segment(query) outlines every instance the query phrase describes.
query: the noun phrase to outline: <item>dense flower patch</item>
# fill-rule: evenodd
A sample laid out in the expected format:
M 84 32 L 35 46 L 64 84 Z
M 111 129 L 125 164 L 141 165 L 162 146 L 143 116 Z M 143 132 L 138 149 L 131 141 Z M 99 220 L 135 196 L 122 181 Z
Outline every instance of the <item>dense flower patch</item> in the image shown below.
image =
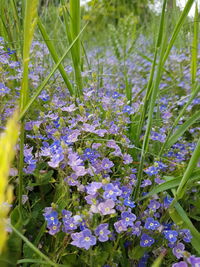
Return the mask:
M 137 182 L 138 169 L 140 162 L 141 143 L 143 139 L 143 133 L 139 138 L 139 142 L 132 138 L 130 132 L 131 118 L 140 114 L 140 108 L 143 104 L 144 89 L 147 84 L 151 63 L 138 55 L 134 55 L 126 61 L 126 67 L 128 71 L 129 83 L 132 89 L 132 102 L 127 101 L 124 86 L 123 70 L 124 66 L 110 52 L 99 62 L 99 50 L 94 50 L 89 56 L 93 67 L 91 72 L 83 72 L 85 86 L 82 100 L 71 98 L 58 73 L 54 76 L 50 84 L 40 95 L 33 111 L 27 116 L 26 129 L 26 145 L 24 151 L 24 171 L 26 179 L 26 192 L 24 192 L 24 211 L 27 218 L 27 235 L 43 226 L 40 239 L 40 248 L 45 251 L 53 251 L 58 254 L 59 262 L 77 261 L 80 266 L 81 262 L 97 261 L 100 266 L 126 266 L 130 263 L 140 266 L 149 266 L 158 256 L 163 254 L 166 260 L 165 266 L 200 266 L 200 259 L 190 244 L 192 237 L 190 230 L 185 228 L 183 224 L 178 225 L 174 223 L 168 214 L 168 210 L 173 199 L 173 190 L 160 191 L 148 197 L 144 198 L 152 189 L 181 176 L 195 148 L 200 129 L 198 121 L 187 130 L 164 154 L 159 156 L 159 152 L 166 138 L 171 126 L 181 107 L 187 102 L 190 91 L 189 68 L 189 58 L 187 51 L 180 53 L 174 50 L 167 63 L 168 72 L 164 74 L 160 88 L 160 95 L 157 103 L 159 108 L 155 110 L 155 118 L 151 133 L 149 153 L 146 158 L 141 187 L 141 194 L 139 199 L 134 199 L 134 192 Z M 21 75 L 20 63 L 13 61 L 11 52 L 5 49 L 3 40 L 1 38 L 0 55 L 1 68 L 5 71 L 1 72 L 0 97 L 2 102 L 1 109 L 1 129 L 6 119 L 13 111 L 18 98 Z M 34 42 L 32 49 L 33 60 L 30 66 L 31 95 L 49 69 L 47 48 L 39 42 Z M 199 201 L 199 192 L 198 183 L 191 185 L 183 205 L 190 214 L 199 218 L 199 208 L 195 205 L 195 201 Z M 193 111 L 198 110 L 200 102 L 198 95 L 187 108 L 185 115 L 179 122 L 179 127 L 189 118 Z M 105 68 L 101 76 L 97 77 L 97 71 L 100 63 Z M 17 169 L 13 168 L 11 172 L 11 176 L 17 176 Z M 66 71 L 70 74 L 70 66 L 66 66 Z M 51 239 L 57 246 L 49 245 Z

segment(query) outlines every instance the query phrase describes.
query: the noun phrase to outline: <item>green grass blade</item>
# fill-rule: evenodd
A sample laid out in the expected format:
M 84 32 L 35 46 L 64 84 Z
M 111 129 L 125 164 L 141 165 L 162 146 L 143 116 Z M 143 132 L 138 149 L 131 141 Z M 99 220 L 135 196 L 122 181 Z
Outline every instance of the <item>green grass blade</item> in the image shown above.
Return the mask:
M 80 0 L 70 0 L 70 30 L 72 41 L 76 38 L 80 31 L 81 19 L 81 13 L 80 4 Z M 74 67 L 76 82 L 78 90 L 77 94 L 80 95 L 82 95 L 83 85 L 82 85 L 81 66 L 81 43 L 80 38 L 79 38 L 72 49 L 72 56 Z
M 12 225 L 9 225 L 16 234 L 27 244 L 30 248 L 31 249 L 40 257 L 46 261 L 50 266 L 54 266 L 57 267 L 58 265 L 50 260 L 45 254 L 44 254 L 36 247 L 23 235 Z
M 142 124 L 139 126 L 142 127 L 148 105 L 148 98 L 151 97 L 149 108 L 148 116 L 147 125 L 143 142 L 142 146 L 142 150 L 140 164 L 138 173 L 137 180 L 136 188 L 134 194 L 134 198 L 137 199 L 139 195 L 139 193 L 142 177 L 144 161 L 145 155 L 148 149 L 148 147 L 150 132 L 152 124 L 153 116 L 154 109 L 157 96 L 159 90 L 159 86 L 162 72 L 162 60 L 166 43 L 166 36 L 164 39 L 163 36 L 164 31 L 165 13 L 166 1 L 164 1 L 163 4 L 162 13 L 160 21 L 159 33 L 158 35 L 156 51 L 158 50 L 161 44 L 160 52 L 160 56 L 156 74 L 155 82 L 149 87 L 149 91 L 148 92 L 148 87 L 146 93 L 144 107 L 142 118 Z M 155 51 L 154 59 L 154 63 L 152 64 L 156 64 L 156 57 L 157 51 L 156 53 Z
M 29 77 L 28 79 L 29 72 L 30 50 L 37 21 L 37 16 L 38 0 L 33 0 L 31 1 L 27 1 L 26 4 L 25 14 L 24 25 L 24 33 L 23 54 L 23 59 L 22 66 L 23 70 L 22 83 L 20 93 L 20 113 L 21 113 L 28 102 L 29 100 L 29 83 L 28 85 Z M 20 146 L 19 167 L 19 185 L 18 196 L 20 211 L 22 207 L 23 182 L 23 177 L 24 155 L 24 145 L 25 133 L 24 128 L 25 122 L 23 117 L 21 128 L 20 139 Z
M 196 97 L 200 90 L 200 86 L 196 86 L 194 91 L 193 89 L 192 92 L 192 93 L 189 99 L 182 109 L 179 114 L 175 120 L 174 124 L 171 127 L 165 141 L 162 146 L 160 151 L 159 156 L 161 156 L 165 149 L 168 145 L 168 142 L 173 132 L 173 131 L 178 124 L 181 118 L 184 114 L 187 109 L 187 108 L 191 103 L 195 97 Z
M 194 84 L 196 80 L 197 67 L 198 59 L 198 33 L 199 29 L 198 12 L 198 7 L 197 2 L 195 8 L 194 25 L 194 33 L 192 45 L 192 49 L 191 68 L 191 80 L 192 84 Z
M 195 250 L 200 254 L 200 245 L 199 247 L 200 241 L 200 234 L 198 230 L 195 227 L 189 218 L 187 214 L 178 202 L 176 202 L 174 206 L 174 208 L 170 208 L 169 210 L 169 214 L 170 216 L 174 222 L 175 223 L 183 229 L 185 228 L 190 230 L 193 238 L 192 237 L 191 243 Z
M 45 42 L 54 61 L 56 64 L 59 60 L 59 57 L 54 46 L 52 40 L 51 42 L 50 38 L 47 33 L 40 19 L 38 19 L 38 27 L 43 38 L 43 39 Z M 71 95 L 73 95 L 73 88 L 67 75 L 62 64 L 61 63 L 58 67 L 58 68 L 63 79 Z
M 186 19 L 189 12 L 195 0 L 188 0 L 185 6 L 177 23 L 172 34 L 172 36 L 170 40 L 165 53 L 163 59 L 162 64 L 163 62 L 163 66 L 164 65 L 168 57 L 172 47 L 173 46 L 176 39 L 185 20 Z
M 199 139 L 195 149 L 190 160 L 186 170 L 181 181 L 179 186 L 176 192 L 176 199 L 181 199 L 184 195 L 187 189 L 187 183 L 200 158 L 200 139 Z
M 63 55 L 55 65 L 48 76 L 47 76 L 41 84 L 37 89 L 35 93 L 27 104 L 24 108 L 22 112 L 20 114 L 19 119 L 22 120 L 27 112 L 30 108 L 43 89 L 46 85 L 55 72 L 58 68 L 60 64 L 76 42 L 85 29 L 88 24 L 88 22 L 82 29 L 75 39 L 74 39 L 72 43 L 67 49 Z
M 142 200 L 150 197 L 159 193 L 164 192 L 168 190 L 172 189 L 179 186 L 180 182 L 181 182 L 182 176 L 178 176 L 180 177 L 172 177 L 172 180 L 168 181 L 165 182 L 159 185 L 158 185 L 149 192 L 149 193 L 142 197 L 137 200 L 137 201 L 141 201 Z M 199 180 L 200 170 L 198 169 L 192 173 L 192 174 L 190 179 L 187 184 L 190 185 L 188 186 L 194 185 L 195 182 Z
M 167 148 L 170 148 L 173 144 L 177 142 L 178 138 L 182 136 L 189 127 L 194 123 L 195 123 L 196 120 L 200 118 L 200 111 L 197 112 L 191 116 L 187 121 L 186 119 L 186 122 L 179 126 L 179 127 L 176 131 L 169 139 L 167 143 Z

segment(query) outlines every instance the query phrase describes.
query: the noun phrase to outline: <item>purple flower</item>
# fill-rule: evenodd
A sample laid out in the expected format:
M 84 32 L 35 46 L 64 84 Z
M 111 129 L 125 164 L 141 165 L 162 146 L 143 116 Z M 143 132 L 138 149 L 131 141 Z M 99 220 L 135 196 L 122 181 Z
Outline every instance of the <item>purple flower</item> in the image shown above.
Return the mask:
M 192 236 L 189 229 L 183 229 L 179 231 L 180 236 L 184 239 L 182 240 L 188 243 L 191 241 L 192 237 Z
M 150 217 L 146 219 L 144 227 L 149 230 L 153 230 L 157 229 L 160 225 L 161 224 L 157 221 Z
M 116 200 L 118 195 L 119 196 L 120 196 L 122 192 L 118 187 L 116 184 L 115 187 L 112 183 L 108 183 L 110 184 L 105 185 L 104 189 L 105 191 L 103 195 L 104 198 L 107 199 L 111 199 Z
M 48 163 L 50 167 L 55 168 L 57 168 L 58 167 L 60 162 L 64 159 L 64 155 L 59 153 L 60 154 L 54 154 L 51 158 L 51 159 Z
M 49 230 L 49 234 L 54 235 L 60 231 L 60 228 L 61 224 L 59 221 L 57 224 L 53 224 L 48 226 Z
M 178 243 L 173 249 L 172 251 L 173 253 L 176 257 L 178 259 L 182 258 L 183 256 L 184 251 L 185 247 L 183 243 Z
M 73 240 L 71 243 L 71 244 L 76 246 L 80 248 L 85 248 L 87 250 L 92 246 L 96 244 L 96 237 L 92 235 L 91 231 L 88 229 L 83 230 L 82 232 L 73 234 L 71 236 Z
M 188 265 L 185 261 L 181 261 L 181 262 L 176 263 L 171 266 L 173 267 L 188 267 Z
M 136 206 L 134 201 L 132 201 L 128 198 L 124 200 L 124 205 L 130 207 L 130 208 L 134 208 Z
M 187 259 L 189 263 L 193 266 L 198 267 L 200 266 L 200 257 L 190 256 L 192 257 L 190 257 Z
M 64 224 L 63 231 L 67 233 L 71 232 L 72 231 L 77 229 L 77 224 L 75 222 L 74 218 L 70 218 L 67 220 L 65 219 L 63 220 Z
M 125 164 L 129 164 L 133 162 L 133 160 L 131 156 L 129 154 L 125 153 L 124 155 L 123 153 L 123 163 Z
M 72 173 L 72 174 L 64 179 L 64 181 L 68 183 L 68 185 L 73 186 L 75 186 L 79 184 L 78 179 L 77 181 L 78 176 L 74 173 Z
M 72 212 L 64 209 L 62 210 L 63 220 L 66 221 L 71 218 L 72 214 Z
M 146 173 L 151 176 L 154 175 L 158 174 L 159 170 L 158 168 L 154 166 L 151 166 L 147 168 L 143 171 Z
M 119 233 L 124 232 L 122 231 L 127 231 L 127 226 L 125 225 L 123 220 L 121 220 L 114 223 L 115 230 Z
M 123 223 L 127 226 L 133 226 L 133 223 L 136 219 L 136 215 L 130 212 L 126 211 L 125 211 L 123 212 L 122 212 L 121 216 Z
M 132 234 L 138 236 L 141 234 L 141 229 L 142 229 L 141 225 L 141 221 L 137 221 L 132 227 Z
M 101 163 L 103 170 L 108 170 L 114 166 L 114 163 L 107 158 L 104 158 Z
M 111 199 L 107 199 L 109 200 L 104 201 L 106 202 L 102 202 L 98 205 L 98 209 L 102 215 L 106 215 L 115 213 L 116 212 L 115 209 L 113 209 L 115 205 L 115 202 Z
M 102 224 L 101 224 L 96 228 L 95 232 L 95 236 L 96 235 L 98 236 L 98 240 L 101 242 L 105 242 L 109 239 L 108 235 L 111 233 L 108 229 L 108 224 L 106 223 Z
M 77 177 L 86 175 L 87 173 L 87 172 L 84 166 L 74 166 L 73 169 Z
M 177 237 L 178 235 L 177 231 L 173 230 L 167 230 L 162 232 L 164 233 L 166 239 L 171 243 L 173 243 L 177 241 Z
M 149 205 L 148 206 L 151 210 L 155 211 L 160 208 L 161 204 L 157 201 L 155 200 L 151 200 Z
M 146 234 L 142 234 L 140 242 L 140 246 L 143 247 L 150 247 L 155 241 L 153 238 Z
M 149 179 L 145 179 L 145 181 L 144 179 L 141 185 L 141 187 L 145 187 L 151 185 L 152 183 Z
M 102 187 L 102 183 L 100 182 L 93 182 L 87 186 L 86 187 L 87 193 L 90 195 L 95 195 L 97 193 L 98 189 L 100 189 Z

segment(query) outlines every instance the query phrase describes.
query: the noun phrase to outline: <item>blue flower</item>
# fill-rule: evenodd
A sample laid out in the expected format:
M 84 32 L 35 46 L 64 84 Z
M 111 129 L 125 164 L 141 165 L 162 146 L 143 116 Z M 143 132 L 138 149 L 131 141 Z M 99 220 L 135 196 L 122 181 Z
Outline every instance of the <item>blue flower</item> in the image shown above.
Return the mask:
M 155 241 L 153 238 L 146 234 L 142 234 L 140 242 L 140 246 L 143 247 L 150 247 Z
M 104 191 L 103 197 L 106 199 L 111 199 L 116 200 L 118 195 L 119 196 L 120 196 L 122 192 L 118 187 L 117 185 L 115 186 L 111 183 L 107 184 L 104 188 L 105 192 Z
M 53 225 L 57 225 L 59 223 L 58 218 L 58 213 L 55 211 L 50 212 L 52 213 L 44 214 L 45 219 L 47 222 L 47 224 L 48 226 Z
M 177 241 L 178 232 L 174 230 L 165 230 L 167 231 L 163 231 L 163 232 L 165 236 L 165 237 L 169 242 L 174 243 Z
M 126 211 L 125 211 L 123 212 L 122 212 L 121 216 L 123 223 L 127 226 L 125 227 L 129 226 L 133 226 L 133 223 L 136 219 L 136 215 L 130 212 Z
M 71 243 L 71 244 L 76 246 L 80 248 L 85 248 L 87 250 L 92 246 L 96 244 L 96 237 L 92 235 L 91 231 L 88 229 L 83 230 L 82 232 L 73 234 L 71 236 L 73 240 Z
M 160 223 L 152 218 L 150 217 L 148 218 L 147 218 L 145 222 L 145 226 L 144 227 L 149 230 L 153 230 L 157 229 L 160 225 Z
M 124 205 L 130 207 L 130 208 L 134 208 L 136 206 L 134 201 L 132 201 L 128 198 L 127 197 L 124 201 Z
M 108 229 L 108 224 L 106 223 L 102 224 L 101 224 L 95 229 L 95 233 L 98 237 L 98 240 L 101 242 L 105 242 L 109 239 L 108 235 L 111 233 Z

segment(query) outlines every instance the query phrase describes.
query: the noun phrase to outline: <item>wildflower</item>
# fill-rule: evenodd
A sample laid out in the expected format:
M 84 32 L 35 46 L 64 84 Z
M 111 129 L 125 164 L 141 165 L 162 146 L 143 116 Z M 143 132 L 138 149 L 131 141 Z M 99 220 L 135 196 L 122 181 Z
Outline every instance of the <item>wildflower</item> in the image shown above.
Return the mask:
M 153 238 L 146 234 L 142 234 L 140 244 L 141 247 L 150 247 L 155 241 Z
M 130 207 L 130 208 L 134 208 L 136 206 L 134 201 L 132 201 L 128 198 L 127 197 L 124 201 L 124 205 Z
M 185 261 L 181 261 L 181 262 L 176 263 L 171 266 L 173 267 L 188 267 L 187 263 Z
M 145 226 L 144 227 L 149 230 L 153 230 L 157 229 L 160 225 L 160 223 L 152 218 L 150 217 L 148 218 L 147 218 L 145 222 Z
M 150 204 L 147 206 L 153 211 L 155 211 L 160 208 L 161 205 L 158 201 L 154 200 L 150 200 Z
M 47 226 L 49 230 L 49 234 L 54 235 L 60 231 L 60 229 L 61 223 L 59 222 L 56 224 L 52 224 Z
M 113 162 L 108 159 L 109 158 L 104 158 L 102 161 L 101 165 L 102 165 L 103 170 L 108 170 L 114 166 Z
M 145 187 L 151 185 L 152 183 L 149 179 L 145 179 L 145 181 L 144 179 L 141 185 L 141 187 Z
M 183 243 L 178 243 L 173 249 L 172 251 L 173 253 L 176 257 L 178 259 L 182 258 L 183 256 L 184 251 L 185 247 Z
M 106 200 L 105 202 L 101 202 L 98 206 L 98 210 L 99 210 L 101 214 L 106 215 L 115 213 L 115 209 L 113 209 L 115 205 L 115 202 L 111 199 Z
M 141 234 L 141 229 L 142 229 L 141 225 L 141 221 L 139 221 L 135 222 L 135 223 L 132 227 L 132 234 L 138 236 Z
M 174 230 L 167 230 L 163 232 L 165 236 L 166 239 L 171 243 L 175 243 L 177 240 L 178 232 Z
M 133 160 L 131 156 L 129 154 L 125 153 L 124 155 L 123 153 L 123 163 L 125 164 L 129 164 L 133 162 Z
M 133 226 L 133 223 L 136 219 L 136 215 L 130 212 L 126 211 L 124 211 L 123 213 L 122 211 L 121 218 L 123 222 L 126 226 Z
M 72 231 L 77 229 L 77 226 L 75 222 L 74 218 L 70 218 L 67 220 L 66 221 L 66 217 L 63 221 L 64 221 L 64 225 L 63 230 L 64 232 L 68 233 Z
M 87 250 L 92 246 L 96 244 L 96 237 L 92 235 L 91 231 L 88 229 L 83 230 L 82 232 L 73 234 L 71 236 L 73 240 L 71 243 L 71 244 L 76 246 L 80 248 L 85 248 Z
M 47 221 L 47 225 L 49 226 L 53 225 L 57 225 L 59 221 L 58 220 L 58 214 L 57 212 L 53 210 L 53 211 L 47 214 L 44 214 L 45 220 Z
M 116 200 L 118 195 L 119 196 L 120 196 L 122 192 L 118 187 L 116 184 L 115 186 L 111 183 L 110 183 L 104 186 L 105 193 L 104 191 L 103 197 L 106 199 L 111 199 Z
M 108 224 L 106 223 L 102 224 L 100 224 L 95 230 L 95 235 L 98 236 L 98 240 L 101 242 L 105 242 L 109 239 L 108 235 L 111 233 L 108 229 Z
M 86 187 L 87 193 L 90 195 L 95 195 L 97 193 L 98 189 L 100 189 L 102 187 L 102 183 L 100 182 L 93 182 L 87 186 Z
M 192 266 L 199 267 L 200 265 L 200 257 L 190 256 L 187 260 Z
M 182 240 L 188 243 L 191 241 L 192 237 L 192 236 L 189 229 L 183 229 L 179 231 L 180 236 L 184 239 Z
M 123 220 L 121 220 L 114 223 L 115 230 L 119 233 L 124 232 L 122 231 L 127 231 L 127 228 L 126 223 L 125 225 Z

